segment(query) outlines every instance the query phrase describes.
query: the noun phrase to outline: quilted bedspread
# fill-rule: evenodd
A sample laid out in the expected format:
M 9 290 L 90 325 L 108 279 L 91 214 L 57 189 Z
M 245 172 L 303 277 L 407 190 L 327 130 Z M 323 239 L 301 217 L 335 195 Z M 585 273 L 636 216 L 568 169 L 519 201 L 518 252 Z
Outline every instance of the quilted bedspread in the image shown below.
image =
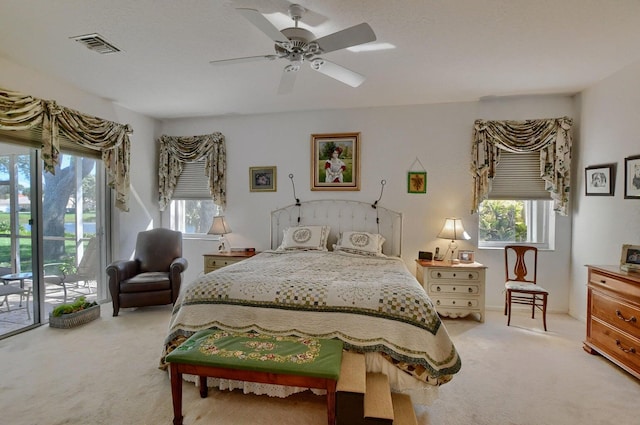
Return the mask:
M 337 252 L 305 251 L 267 251 L 245 260 L 204 275 L 184 286 L 174 308 L 165 345 L 165 353 L 171 351 L 171 346 L 201 329 L 218 328 L 233 331 L 252 331 L 273 335 L 291 335 L 341 339 L 348 349 L 363 352 L 380 352 L 395 365 L 428 384 L 437 385 L 448 382 L 461 366 L 460 358 L 446 330 L 425 291 L 407 269 L 401 259 L 388 257 L 369 257 Z

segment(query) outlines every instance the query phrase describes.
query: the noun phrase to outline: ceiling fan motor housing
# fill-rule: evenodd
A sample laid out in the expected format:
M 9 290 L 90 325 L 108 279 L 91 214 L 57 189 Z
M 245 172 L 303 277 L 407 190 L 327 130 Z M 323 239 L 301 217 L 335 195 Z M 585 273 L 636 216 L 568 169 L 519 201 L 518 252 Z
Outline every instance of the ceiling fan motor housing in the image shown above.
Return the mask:
M 305 29 L 297 27 L 293 27 L 289 28 L 285 28 L 280 32 L 287 37 L 289 41 L 275 44 L 275 50 L 278 55 L 282 55 L 292 61 L 303 61 L 310 58 L 309 54 L 313 55 L 319 52 L 319 49 L 316 43 L 310 43 L 315 37 L 311 32 Z

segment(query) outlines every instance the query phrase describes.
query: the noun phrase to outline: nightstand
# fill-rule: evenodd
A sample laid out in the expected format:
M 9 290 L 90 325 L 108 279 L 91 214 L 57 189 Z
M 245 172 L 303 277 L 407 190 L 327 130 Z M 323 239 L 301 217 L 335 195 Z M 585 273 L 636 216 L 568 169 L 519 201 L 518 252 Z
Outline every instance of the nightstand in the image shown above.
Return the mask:
M 256 252 L 234 251 L 227 253 L 203 254 L 204 260 L 204 272 L 205 274 L 215 270 L 219 269 L 228 265 L 233 264 L 251 257 L 258 253 Z
M 432 261 L 416 260 L 416 277 L 423 287 L 433 302 L 437 312 L 442 316 L 455 318 L 464 317 L 472 313 L 479 314 L 479 322 L 484 322 L 485 312 L 485 266 L 479 263 L 452 263 L 448 261 Z

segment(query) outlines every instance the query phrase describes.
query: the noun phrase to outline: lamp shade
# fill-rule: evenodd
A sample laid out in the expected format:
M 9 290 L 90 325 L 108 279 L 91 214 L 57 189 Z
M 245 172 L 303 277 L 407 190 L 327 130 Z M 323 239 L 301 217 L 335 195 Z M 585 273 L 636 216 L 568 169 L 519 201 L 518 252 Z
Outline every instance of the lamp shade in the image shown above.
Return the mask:
M 212 224 L 207 234 L 218 235 L 224 235 L 232 232 L 231 231 L 230 227 L 226 221 L 224 216 L 215 216 L 213 219 Z
M 439 238 L 451 240 L 469 240 L 470 236 L 468 234 L 464 229 L 461 219 L 457 218 L 446 218 L 443 228 L 437 236 Z

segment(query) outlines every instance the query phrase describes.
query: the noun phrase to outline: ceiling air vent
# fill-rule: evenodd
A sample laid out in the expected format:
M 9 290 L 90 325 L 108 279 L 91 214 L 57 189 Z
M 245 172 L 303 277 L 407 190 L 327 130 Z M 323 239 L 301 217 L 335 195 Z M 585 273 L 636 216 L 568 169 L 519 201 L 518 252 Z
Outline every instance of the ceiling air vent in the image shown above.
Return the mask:
M 84 45 L 89 49 L 102 54 L 106 54 L 113 53 L 121 51 L 112 44 L 106 41 L 101 35 L 95 33 L 93 34 L 89 34 L 73 37 L 70 38 Z

